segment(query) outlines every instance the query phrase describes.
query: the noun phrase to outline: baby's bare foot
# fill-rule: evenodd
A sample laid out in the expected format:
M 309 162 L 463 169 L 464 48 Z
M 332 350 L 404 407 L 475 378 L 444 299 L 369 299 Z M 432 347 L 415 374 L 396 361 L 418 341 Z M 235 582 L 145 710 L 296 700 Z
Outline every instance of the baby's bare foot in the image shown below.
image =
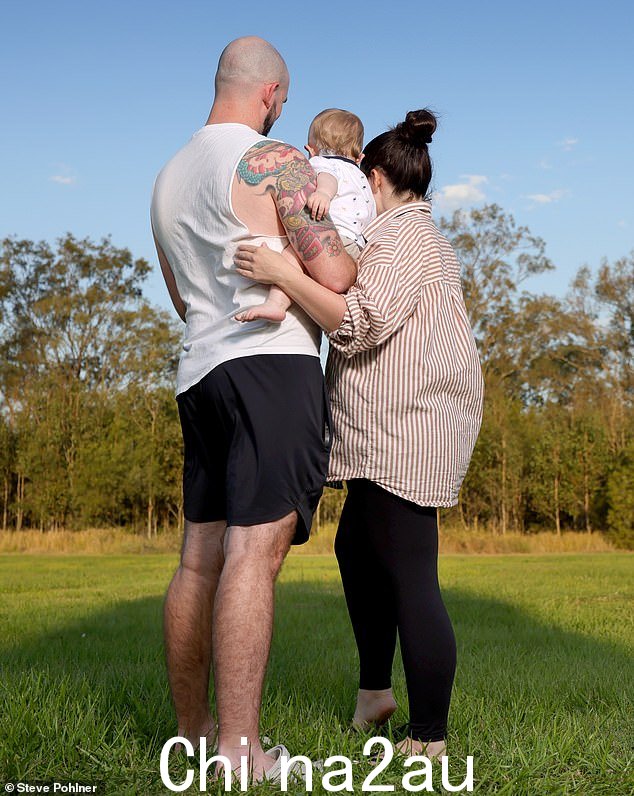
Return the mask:
M 261 319 L 276 322 L 282 322 L 286 316 L 286 311 L 278 304 L 272 301 L 267 301 L 262 304 L 248 309 L 235 315 L 236 320 L 243 322 L 253 321 Z
M 397 707 L 397 703 L 394 699 L 391 689 L 379 690 L 373 690 L 359 689 L 356 708 L 353 719 L 353 727 L 365 731 L 375 727 L 380 727 L 386 723 L 395 711 Z

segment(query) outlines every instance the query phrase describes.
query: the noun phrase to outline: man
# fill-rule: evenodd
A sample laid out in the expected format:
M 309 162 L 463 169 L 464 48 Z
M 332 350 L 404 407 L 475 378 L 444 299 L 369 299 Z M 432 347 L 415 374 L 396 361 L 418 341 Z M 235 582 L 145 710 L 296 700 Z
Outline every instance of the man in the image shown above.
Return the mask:
M 206 125 L 171 159 L 156 179 L 152 203 L 152 224 L 160 264 L 175 309 L 187 326 L 177 377 L 177 396 L 185 446 L 184 481 L 185 533 L 180 565 L 168 589 L 164 612 L 165 645 L 169 679 L 180 734 L 197 746 L 203 736 L 237 768 L 246 750 L 240 739 L 247 736 L 253 778 L 262 779 L 276 762 L 262 750 L 259 735 L 259 710 L 272 633 L 275 579 L 291 544 L 305 542 L 326 475 L 329 448 L 328 407 L 319 360 L 319 329 L 299 308 L 292 306 L 283 322 L 239 323 L 234 316 L 264 299 L 268 289 L 238 275 L 232 258 L 238 243 L 264 243 L 298 261 L 317 282 L 342 293 L 355 281 L 356 266 L 345 252 L 330 218 L 314 222 L 306 210 L 306 201 L 316 187 L 316 177 L 306 158 L 293 147 L 266 138 L 287 97 L 290 76 L 282 57 L 269 43 L 255 36 L 233 40 L 221 54 L 215 79 L 215 99 Z M 208 687 L 212 660 L 218 720 L 217 726 L 209 710 Z

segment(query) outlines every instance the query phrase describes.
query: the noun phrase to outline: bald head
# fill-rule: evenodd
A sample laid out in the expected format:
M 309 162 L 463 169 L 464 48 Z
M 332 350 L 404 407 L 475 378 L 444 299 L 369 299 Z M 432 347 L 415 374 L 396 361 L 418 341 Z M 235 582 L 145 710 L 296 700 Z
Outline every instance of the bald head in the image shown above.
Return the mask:
M 279 83 L 287 86 L 289 79 L 288 70 L 284 61 L 280 54 L 270 43 L 256 36 L 248 36 L 239 38 L 229 43 L 221 54 L 215 79 L 216 93 L 236 87 L 242 87 L 260 85 L 264 83 Z

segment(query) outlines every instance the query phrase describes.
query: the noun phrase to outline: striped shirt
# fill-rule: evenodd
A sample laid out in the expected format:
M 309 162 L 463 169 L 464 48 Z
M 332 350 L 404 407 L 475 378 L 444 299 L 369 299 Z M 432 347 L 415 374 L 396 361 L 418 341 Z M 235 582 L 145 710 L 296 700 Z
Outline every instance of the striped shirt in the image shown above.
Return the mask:
M 367 242 L 360 259 L 357 282 L 345 295 L 347 310 L 339 327 L 329 334 L 330 350 L 326 371 L 332 409 L 333 429 L 329 482 L 364 477 L 393 493 L 422 506 L 455 506 L 481 424 L 484 386 L 479 358 L 463 300 L 459 263 L 451 246 L 434 225 L 429 201 L 419 201 L 393 207 L 375 219 L 363 232 Z

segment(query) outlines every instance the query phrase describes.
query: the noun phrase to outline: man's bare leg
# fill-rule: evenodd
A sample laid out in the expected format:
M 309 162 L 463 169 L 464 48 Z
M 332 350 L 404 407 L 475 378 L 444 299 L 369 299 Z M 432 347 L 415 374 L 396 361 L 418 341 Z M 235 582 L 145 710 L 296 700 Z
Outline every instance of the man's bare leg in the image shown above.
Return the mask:
M 259 718 L 263 682 L 268 661 L 273 626 L 274 604 L 274 583 L 282 563 L 288 551 L 295 531 L 297 516 L 294 511 L 281 520 L 261 525 L 228 527 L 225 537 L 225 561 L 216 596 L 213 623 L 214 678 L 219 727 L 218 753 L 229 758 L 234 769 L 239 768 L 241 755 L 248 754 L 247 747 L 240 745 L 241 736 L 248 739 L 252 777 L 259 780 L 274 761 L 263 752 L 259 738 Z
M 224 560 L 223 543 L 227 523 L 223 521 L 208 523 L 185 522 L 185 531 L 180 564 L 170 584 L 164 606 L 164 634 L 168 677 L 178 723 L 178 734 L 188 739 L 197 748 L 200 738 L 206 736 L 209 746 L 215 741 L 216 724 L 210 712 L 208 691 L 212 653 L 212 621 L 214 600 Z

